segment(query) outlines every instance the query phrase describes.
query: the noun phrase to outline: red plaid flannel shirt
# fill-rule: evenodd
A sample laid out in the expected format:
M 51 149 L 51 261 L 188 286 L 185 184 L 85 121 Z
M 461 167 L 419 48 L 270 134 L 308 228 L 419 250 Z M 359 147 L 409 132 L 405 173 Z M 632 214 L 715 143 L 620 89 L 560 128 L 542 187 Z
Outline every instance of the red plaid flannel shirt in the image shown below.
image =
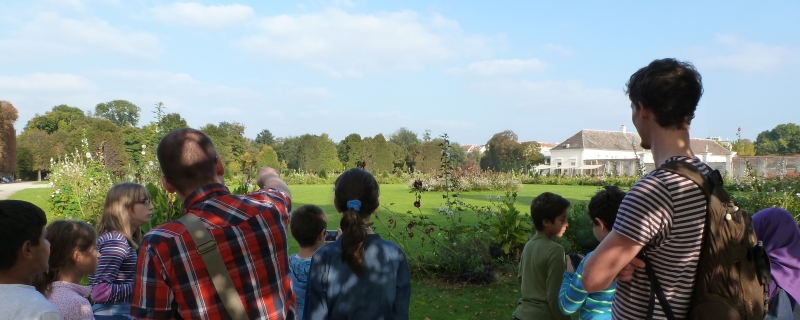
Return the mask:
M 216 241 L 220 252 L 246 309 L 250 319 L 294 319 L 296 312 L 296 303 L 289 274 L 290 268 L 287 244 L 288 213 L 291 209 L 291 200 L 286 194 L 274 189 L 262 190 L 243 196 L 232 195 L 223 184 L 210 184 L 192 193 L 184 202 L 184 214 L 189 211 L 195 213 L 204 223 Z M 230 319 L 213 285 L 202 259 L 196 250 L 196 246 L 183 224 L 176 222 L 170 222 L 153 229 L 144 238 L 139 258 L 131 312 L 132 316 L 139 319 Z

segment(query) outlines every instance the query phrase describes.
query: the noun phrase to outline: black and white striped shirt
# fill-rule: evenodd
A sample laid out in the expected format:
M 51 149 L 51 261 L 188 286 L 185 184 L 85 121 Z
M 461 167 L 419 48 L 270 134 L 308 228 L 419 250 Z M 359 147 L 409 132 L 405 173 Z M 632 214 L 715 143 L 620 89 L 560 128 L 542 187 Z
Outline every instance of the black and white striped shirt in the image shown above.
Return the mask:
M 634 185 L 625 197 L 620 207 L 613 230 L 643 245 L 673 311 L 678 319 L 685 318 L 689 309 L 701 247 L 707 204 L 702 190 L 690 180 L 682 176 L 657 170 L 644 177 Z M 614 319 L 645 319 L 649 300 L 650 283 L 644 269 L 637 269 L 631 282 L 619 282 L 613 305 L 612 314 Z M 710 172 L 711 168 L 697 158 L 683 157 L 671 157 L 667 161 L 685 161 L 697 167 L 704 174 Z M 656 300 L 654 315 L 654 319 L 666 319 L 660 305 Z

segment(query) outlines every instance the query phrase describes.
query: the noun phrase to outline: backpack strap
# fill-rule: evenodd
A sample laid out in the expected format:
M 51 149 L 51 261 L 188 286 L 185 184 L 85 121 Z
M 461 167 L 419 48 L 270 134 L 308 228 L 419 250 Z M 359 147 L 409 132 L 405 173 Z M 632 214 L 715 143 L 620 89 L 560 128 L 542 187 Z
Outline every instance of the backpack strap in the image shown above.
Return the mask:
M 196 214 L 189 212 L 181 218 L 177 220 L 186 227 L 196 246 L 196 250 L 200 255 L 211 278 L 213 284 L 222 301 L 224 308 L 233 320 L 245 320 L 249 318 L 246 312 L 242 301 L 235 287 L 231 276 L 223 260 L 214 238 Z
M 664 293 L 654 269 L 649 260 L 643 248 L 639 256 L 645 263 L 645 268 L 651 284 L 650 288 L 648 310 L 645 319 L 653 319 L 656 298 L 657 298 L 667 319 L 670 320 L 676 320 L 674 313 Z
M 654 314 L 656 297 L 657 298 L 667 319 L 672 320 L 676 319 L 673 311 L 664 293 L 654 269 L 647 256 L 643 248 L 639 256 L 645 263 L 645 268 L 651 284 L 650 289 L 649 301 L 646 319 L 652 319 Z M 712 191 L 713 186 L 709 183 L 700 170 L 693 165 L 684 161 L 671 161 L 663 164 L 657 169 L 682 176 L 694 182 L 703 192 L 707 203 Z

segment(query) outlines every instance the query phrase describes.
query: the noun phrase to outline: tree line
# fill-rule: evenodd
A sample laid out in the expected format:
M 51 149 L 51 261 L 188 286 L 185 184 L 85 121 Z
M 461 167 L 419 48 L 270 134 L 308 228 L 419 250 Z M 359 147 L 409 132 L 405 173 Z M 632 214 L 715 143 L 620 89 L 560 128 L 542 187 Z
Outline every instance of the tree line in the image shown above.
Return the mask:
M 115 100 L 97 104 L 93 110 L 85 112 L 79 108 L 61 104 L 42 114 L 37 114 L 25 125 L 20 135 L 14 139 L 17 111 L 9 102 L 0 100 L 0 173 L 15 173 L 23 179 L 34 179 L 50 169 L 51 161 L 80 148 L 83 138 L 88 137 L 90 150 L 103 151 L 105 166 L 123 173 L 130 165 L 141 165 L 146 158 L 144 154 L 153 151 L 163 135 L 175 129 L 188 127 L 186 120 L 177 113 L 168 113 L 161 103 L 155 104 L 155 121 L 139 126 L 141 107 L 124 100 Z M 275 137 L 266 127 L 253 139 L 244 136 L 245 125 L 234 121 L 224 121 L 217 124 L 207 124 L 198 128 L 212 138 L 228 172 L 239 172 L 247 166 L 270 166 L 282 169 L 313 173 L 325 173 L 340 172 L 363 162 L 366 169 L 375 173 L 394 172 L 414 172 L 433 173 L 441 168 L 443 139 L 432 136 L 429 130 L 420 135 L 406 128 L 400 128 L 388 135 L 363 136 L 354 132 L 336 143 L 327 134 Z M 537 142 L 520 142 L 513 131 L 507 130 L 493 135 L 485 144 L 485 152 L 465 152 L 458 143 L 452 143 L 449 153 L 450 163 L 464 170 L 521 171 L 545 161 Z M 773 155 L 800 154 L 800 127 L 792 123 L 778 125 L 775 129 L 760 133 L 754 143 L 749 140 L 739 140 L 731 147 L 741 155 Z
M 247 166 L 268 166 L 313 173 L 324 173 L 340 172 L 364 162 L 366 169 L 376 173 L 405 172 L 433 173 L 441 168 L 444 139 L 431 136 L 430 130 L 421 136 L 406 128 L 400 128 L 387 137 L 382 134 L 368 136 L 352 133 L 339 142 L 333 141 L 327 134 L 275 137 L 268 129 L 264 129 L 253 139 L 244 136 L 245 126 L 239 122 L 224 121 L 217 124 L 207 124 L 198 128 L 212 139 L 229 172 L 239 172 Z M 93 111 L 86 112 L 74 106 L 58 105 L 45 113 L 35 115 L 26 125 L 15 141 L 17 156 L 3 158 L 16 160 L 14 168 L 3 166 L 3 172 L 16 172 L 21 178 L 36 179 L 49 170 L 51 158 L 56 161 L 65 154 L 80 149 L 84 136 L 88 141 L 90 150 L 102 151 L 105 165 L 115 171 L 124 172 L 130 165 L 142 165 L 146 153 L 155 151 L 155 146 L 166 133 L 189 125 L 178 113 L 168 113 L 160 102 L 155 108 L 156 120 L 139 127 L 141 108 L 126 100 L 115 100 L 97 104 Z M 448 154 L 451 164 L 464 170 L 479 169 L 501 171 L 515 170 L 543 162 L 543 157 L 536 142 L 519 143 L 513 131 L 505 131 L 495 135 L 487 142 L 485 156 L 478 152 L 467 153 L 458 143 L 452 143 Z

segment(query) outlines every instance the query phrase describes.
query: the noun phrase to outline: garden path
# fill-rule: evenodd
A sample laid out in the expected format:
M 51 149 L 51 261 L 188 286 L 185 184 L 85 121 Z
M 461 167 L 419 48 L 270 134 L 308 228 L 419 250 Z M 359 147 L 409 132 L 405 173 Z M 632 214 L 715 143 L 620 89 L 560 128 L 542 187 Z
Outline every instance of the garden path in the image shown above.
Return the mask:
M 37 182 L 17 182 L 13 183 L 0 183 L 0 200 L 5 200 L 13 194 L 17 192 L 25 189 L 34 188 L 51 188 L 50 184 L 37 184 Z

